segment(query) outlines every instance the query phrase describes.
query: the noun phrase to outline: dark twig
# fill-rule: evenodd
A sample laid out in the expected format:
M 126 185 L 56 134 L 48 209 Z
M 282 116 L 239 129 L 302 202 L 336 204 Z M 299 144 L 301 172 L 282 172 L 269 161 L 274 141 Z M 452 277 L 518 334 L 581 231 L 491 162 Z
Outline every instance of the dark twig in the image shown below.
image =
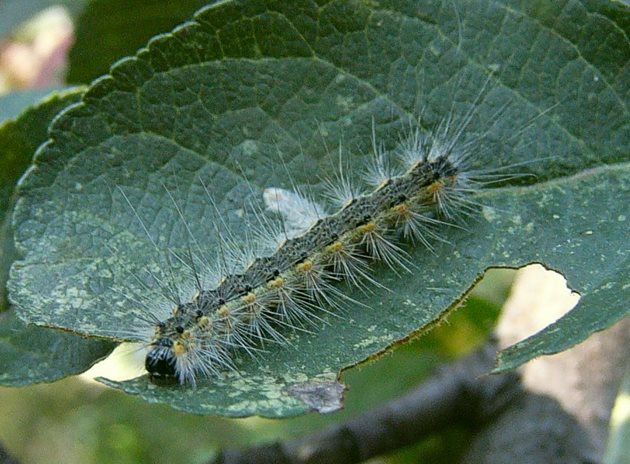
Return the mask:
M 485 423 L 501 411 L 509 401 L 521 392 L 517 375 L 513 373 L 495 376 L 484 375 L 493 367 L 496 351 L 494 345 L 489 344 L 473 354 L 442 368 L 430 379 L 406 395 L 358 416 L 347 422 L 333 426 L 318 433 L 297 439 L 244 449 L 223 451 L 213 464 L 310 463 L 356 463 L 417 442 L 428 435 L 455 424 L 478 425 Z

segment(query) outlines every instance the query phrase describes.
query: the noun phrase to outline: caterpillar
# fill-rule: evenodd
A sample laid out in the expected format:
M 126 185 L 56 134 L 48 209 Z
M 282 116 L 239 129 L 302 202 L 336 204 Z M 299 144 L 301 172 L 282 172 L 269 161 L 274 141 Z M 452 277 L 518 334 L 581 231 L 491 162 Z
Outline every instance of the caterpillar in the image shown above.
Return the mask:
M 144 365 L 151 380 L 156 384 L 173 383 L 196 385 L 199 378 L 210 378 L 225 370 L 236 369 L 232 358 L 236 351 L 256 356 L 266 342 L 287 344 L 285 332 L 305 329 L 321 320 L 320 313 L 342 314 L 344 304 L 360 304 L 345 295 L 339 283 L 364 288 L 383 285 L 371 277 L 371 262 L 378 262 L 399 272 L 412 272 L 413 266 L 404 244 L 425 246 L 431 253 L 433 240 L 443 240 L 441 229 L 452 226 L 461 227 L 478 206 L 473 195 L 488 185 L 521 176 L 509 170 L 514 166 L 476 170 L 471 162 L 478 155 L 479 139 L 464 136 L 483 88 L 458 125 L 447 117 L 431 131 L 412 126 L 405 131 L 396 147 L 387 151 L 372 129 L 372 160 L 361 173 L 368 190 L 358 188 L 344 163 L 343 150 L 339 151 L 336 174 L 325 181 L 328 198 L 335 209 L 331 212 L 295 185 L 290 189 L 269 186 L 263 193 L 266 210 L 255 213 L 257 224 L 247 223 L 245 227 L 256 230 L 248 235 L 251 242 L 243 246 L 218 217 L 213 226 L 219 243 L 215 260 L 207 259 L 189 229 L 190 243 L 186 255 L 172 255 L 194 278 L 196 291 L 188 301 L 174 298 L 175 306 L 170 317 L 159 319 L 145 302 L 147 321 L 154 324 Z M 204 283 L 202 268 L 213 268 L 218 278 L 212 287 Z M 141 220 L 124 191 L 119 189 L 128 205 Z M 200 179 L 209 201 L 213 202 L 210 190 Z M 173 199 L 183 223 L 187 223 L 184 214 Z M 500 117 L 503 107 L 494 116 L 495 120 Z M 280 221 L 268 219 L 271 213 Z M 143 223 L 146 234 L 153 240 Z

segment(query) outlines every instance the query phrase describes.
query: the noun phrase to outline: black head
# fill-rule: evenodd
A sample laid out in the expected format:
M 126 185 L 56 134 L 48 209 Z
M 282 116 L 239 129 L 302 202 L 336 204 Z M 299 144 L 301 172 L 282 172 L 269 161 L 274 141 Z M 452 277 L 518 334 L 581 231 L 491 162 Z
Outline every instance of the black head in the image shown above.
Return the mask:
M 147 354 L 145 360 L 145 367 L 148 372 L 152 382 L 158 384 L 171 384 L 177 382 L 176 363 L 176 358 L 172 348 L 172 341 L 167 339 L 162 339 L 153 344 L 152 348 Z

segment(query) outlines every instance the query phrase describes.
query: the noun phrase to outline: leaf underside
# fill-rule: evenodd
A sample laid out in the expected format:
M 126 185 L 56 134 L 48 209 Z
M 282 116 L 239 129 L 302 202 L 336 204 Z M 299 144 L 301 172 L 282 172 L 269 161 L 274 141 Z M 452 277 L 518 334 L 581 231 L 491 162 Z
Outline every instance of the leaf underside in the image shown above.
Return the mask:
M 34 168 L 23 184 L 15 215 L 17 248 L 25 256 L 12 268 L 11 297 L 25 321 L 92 334 L 107 333 L 126 340 L 137 321 L 121 288 L 133 294 L 152 291 L 133 286 L 134 278 L 148 268 L 168 278 L 134 213 L 119 194 L 123 190 L 161 249 L 185 249 L 190 240 L 170 196 L 174 196 L 202 249 L 217 249 L 216 220 L 201 183 L 207 185 L 226 224 L 246 238 L 241 226 L 244 201 L 259 197 L 266 186 L 290 188 L 292 182 L 320 191 L 320 177 L 334 172 L 336 151 L 341 144 L 352 169 L 358 172 L 370 156 L 372 124 L 379 140 L 392 149 L 406 129 L 419 123 L 426 130 L 448 117 L 462 125 L 472 104 L 474 109 L 463 138 L 475 141 L 475 169 L 517 165 L 520 177 L 474 197 L 482 205 L 464 229 L 448 228 L 432 254 L 422 247 L 407 248 L 417 269 L 400 275 L 375 265 L 373 277 L 394 292 L 374 287 L 367 293 L 343 287 L 346 293 L 363 305 L 350 305 L 341 317 L 323 316 L 327 323 L 310 334 L 290 334 L 290 347 L 268 346 L 258 361 L 237 357 L 238 371 L 202 383 L 196 388 L 154 386 L 145 379 L 107 383 L 144 398 L 198 414 L 287 416 L 302 413 L 310 406 L 291 393 L 306 384 L 333 382 L 340 370 L 379 352 L 439 319 L 487 268 L 540 262 L 567 275 L 570 286 L 584 296 L 578 307 L 547 330 L 501 356 L 502 368 L 511 368 L 539 354 L 563 350 L 626 316 L 628 261 L 627 236 L 630 128 L 628 113 L 628 9 L 605 2 L 354 2 L 242 2 L 223 2 L 197 13 L 195 20 L 151 41 L 136 57 L 119 62 L 83 96 L 83 104 L 63 114 L 51 128 L 51 142 L 39 151 Z

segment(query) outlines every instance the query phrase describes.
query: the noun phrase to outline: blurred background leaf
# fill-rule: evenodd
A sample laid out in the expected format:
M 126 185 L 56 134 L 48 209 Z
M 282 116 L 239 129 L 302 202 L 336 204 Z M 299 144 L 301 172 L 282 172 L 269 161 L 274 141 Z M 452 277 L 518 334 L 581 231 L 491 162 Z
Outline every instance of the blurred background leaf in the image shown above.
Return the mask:
M 66 76 L 68 83 L 88 83 L 101 75 L 106 74 L 112 64 L 123 56 L 134 54 L 136 50 L 144 46 L 152 36 L 169 31 L 179 24 L 191 18 L 195 11 L 208 3 L 207 0 L 133 0 L 91 0 L 88 7 L 83 10 L 76 23 L 75 44 L 69 53 L 69 66 Z

